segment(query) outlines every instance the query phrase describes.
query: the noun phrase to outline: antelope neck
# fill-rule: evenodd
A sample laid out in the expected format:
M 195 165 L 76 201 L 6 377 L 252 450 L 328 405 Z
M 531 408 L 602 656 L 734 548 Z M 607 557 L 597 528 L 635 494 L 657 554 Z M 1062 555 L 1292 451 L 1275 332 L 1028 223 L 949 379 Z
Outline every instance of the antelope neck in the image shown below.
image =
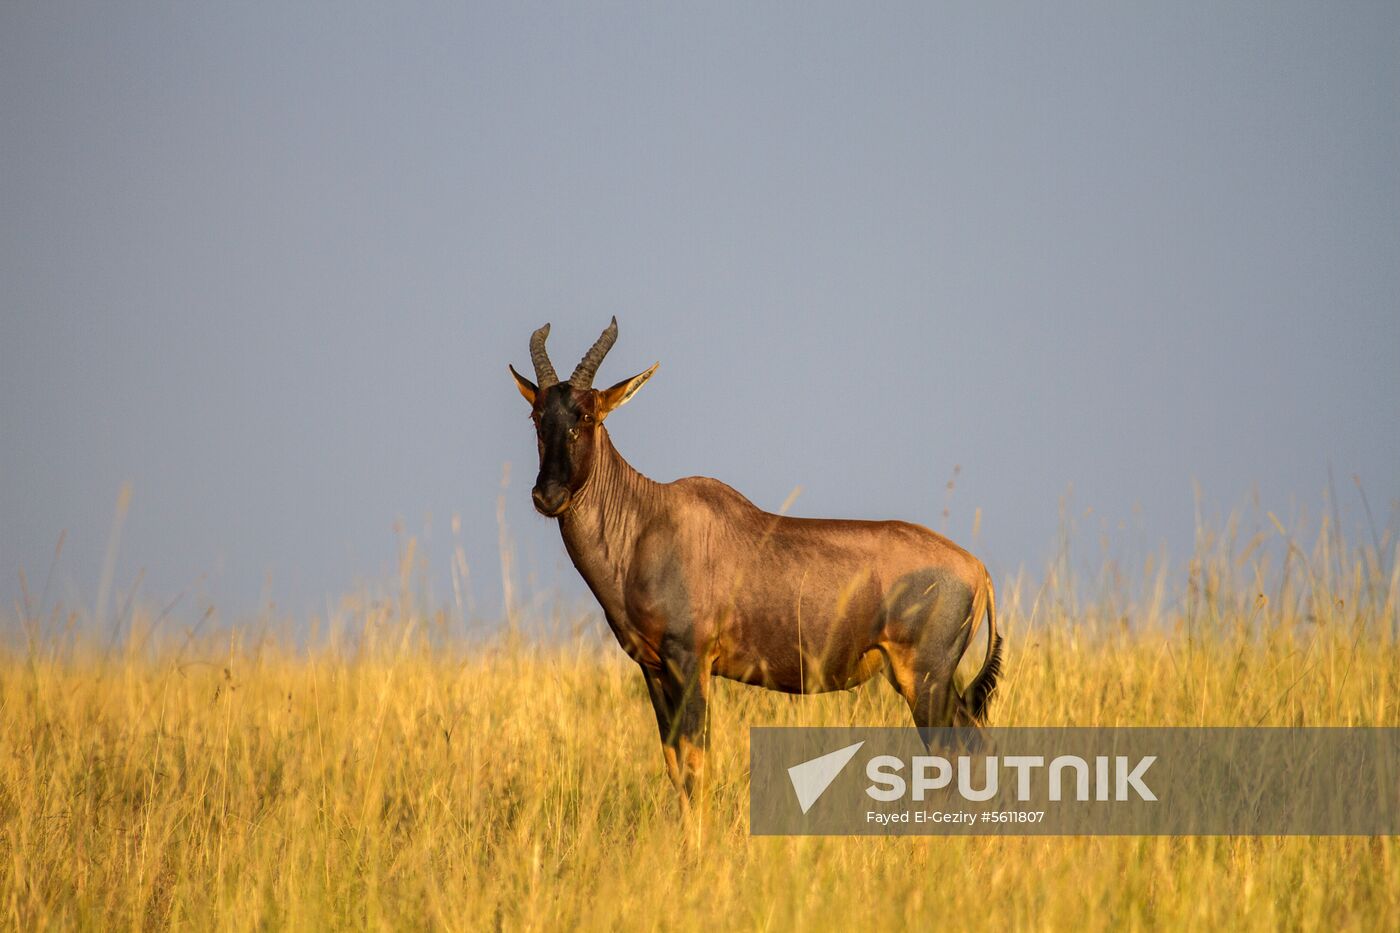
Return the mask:
M 605 607 L 610 601 L 602 598 L 604 594 L 620 596 L 632 544 L 648 520 L 664 509 L 662 486 L 635 470 L 614 448 L 604 427 L 599 426 L 592 471 L 584 486 L 573 496 L 571 507 L 559 519 L 561 534 L 573 562 Z

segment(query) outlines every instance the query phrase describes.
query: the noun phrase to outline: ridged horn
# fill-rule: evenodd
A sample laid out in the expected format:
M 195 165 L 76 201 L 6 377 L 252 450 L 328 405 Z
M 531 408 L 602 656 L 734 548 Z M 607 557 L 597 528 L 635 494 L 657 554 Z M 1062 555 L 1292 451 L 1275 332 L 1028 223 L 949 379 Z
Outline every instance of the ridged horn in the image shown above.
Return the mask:
M 529 344 L 530 354 L 537 379 L 539 389 L 543 389 L 558 383 L 559 380 L 546 351 L 545 342 L 550 330 L 550 324 L 547 323 L 532 333 Z
M 582 359 L 570 378 L 570 384 L 579 389 L 587 389 L 592 386 L 592 382 L 601 363 L 617 339 L 618 331 L 615 315 L 609 325 Z

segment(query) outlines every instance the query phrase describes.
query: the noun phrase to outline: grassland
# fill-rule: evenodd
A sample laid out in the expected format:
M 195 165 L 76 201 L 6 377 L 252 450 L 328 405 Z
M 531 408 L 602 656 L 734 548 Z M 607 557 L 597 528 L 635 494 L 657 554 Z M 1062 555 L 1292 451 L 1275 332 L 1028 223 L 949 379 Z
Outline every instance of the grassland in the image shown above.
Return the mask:
M 421 610 L 407 589 L 379 603 L 349 607 L 308 642 L 242 632 L 163 634 L 138 613 L 115 643 L 68 634 L 64 612 L 24 612 L 20 636 L 0 656 L 0 924 L 20 929 L 89 928 L 801 929 L 934 927 L 985 928 L 1400 929 L 1400 843 L 1394 838 L 758 838 L 747 835 L 747 727 L 752 724 L 905 724 L 908 714 L 883 682 L 842 694 L 797 699 L 721 682 L 712 707 L 709 785 L 696 830 L 682 830 L 639 675 L 595 625 L 562 639 L 524 637 L 519 624 L 492 638 L 463 638 L 449 612 Z M 1128 575 L 1111 566 L 1089 587 L 1050 568 L 1039 583 L 1000 580 L 999 606 L 1009 645 L 1006 679 L 992 711 L 998 725 L 1400 725 L 1400 654 L 1395 637 L 1400 581 L 1389 542 L 1352 548 L 1324 530 L 1310 546 L 1204 535 L 1194 558 L 1176 572 L 1148 564 Z

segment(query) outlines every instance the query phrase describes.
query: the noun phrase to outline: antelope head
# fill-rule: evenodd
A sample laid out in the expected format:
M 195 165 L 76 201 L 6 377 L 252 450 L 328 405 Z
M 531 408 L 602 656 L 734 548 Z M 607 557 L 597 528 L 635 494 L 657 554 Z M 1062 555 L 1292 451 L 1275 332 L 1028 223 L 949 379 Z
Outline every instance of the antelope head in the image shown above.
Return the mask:
M 602 391 L 591 386 L 598 368 L 618 336 L 615 316 L 566 382 L 559 381 L 544 346 L 551 326 L 546 324 L 534 332 L 530 340 L 530 352 L 537 382 L 532 382 L 509 367 L 519 392 L 529 402 L 537 436 L 540 464 L 531 497 L 538 512 L 550 518 L 564 514 L 588 482 L 593 470 L 600 426 L 609 413 L 625 404 L 654 373 L 659 363 Z

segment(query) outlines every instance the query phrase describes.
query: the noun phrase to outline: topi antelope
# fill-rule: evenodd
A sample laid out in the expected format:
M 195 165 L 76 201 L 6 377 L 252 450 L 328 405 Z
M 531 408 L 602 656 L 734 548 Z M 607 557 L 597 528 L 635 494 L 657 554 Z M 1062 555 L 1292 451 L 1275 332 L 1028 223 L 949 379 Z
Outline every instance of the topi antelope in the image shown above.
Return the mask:
M 541 458 L 532 498 L 539 513 L 557 519 L 568 554 L 599 603 L 622 649 L 641 666 L 658 722 L 667 769 L 687 809 L 699 784 L 706 741 L 706 706 L 712 674 L 792 694 L 854 688 L 881 670 L 908 704 L 918 728 L 983 724 L 1001 665 L 1001 638 L 996 634 L 993 585 L 981 561 L 925 527 L 898 521 L 819 520 L 787 517 L 762 511 L 724 483 L 699 476 L 658 484 L 632 468 L 614 448 L 603 421 L 637 393 L 660 364 L 601 391 L 592 387 L 595 372 L 618 336 L 615 318 L 564 383 L 559 380 L 545 350 L 548 323 L 533 333 L 529 345 L 536 383 L 509 368 L 520 392 L 530 404 Z M 987 653 L 980 670 L 960 696 L 953 675 L 984 613 L 988 623 Z

